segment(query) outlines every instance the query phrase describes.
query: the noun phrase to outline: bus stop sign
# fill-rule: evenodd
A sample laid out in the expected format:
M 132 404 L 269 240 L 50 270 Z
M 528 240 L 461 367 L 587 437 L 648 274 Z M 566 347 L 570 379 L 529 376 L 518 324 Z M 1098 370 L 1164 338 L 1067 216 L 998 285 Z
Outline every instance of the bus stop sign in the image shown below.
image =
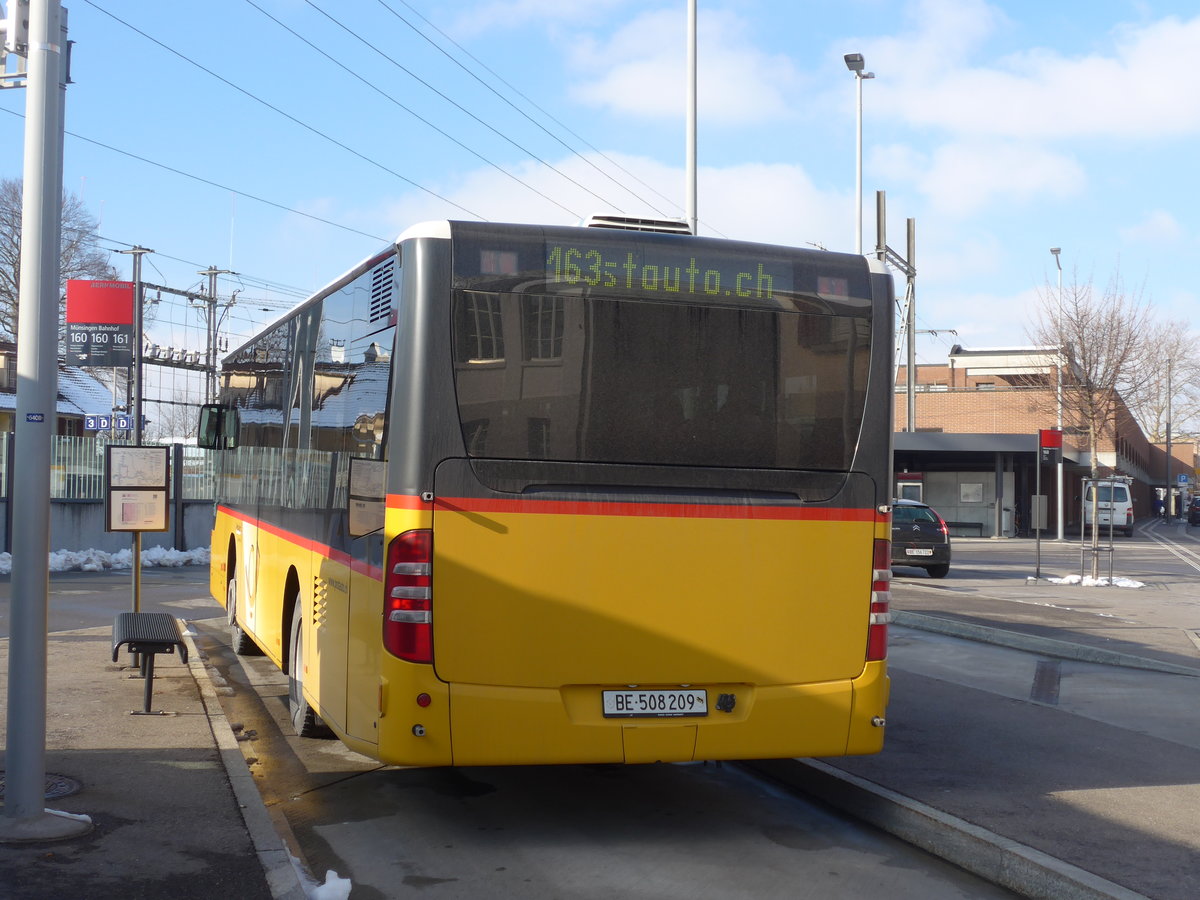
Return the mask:
M 1061 459 L 1062 447 L 1062 431 L 1058 429 L 1039 429 L 1039 461 L 1043 464 L 1055 464 Z

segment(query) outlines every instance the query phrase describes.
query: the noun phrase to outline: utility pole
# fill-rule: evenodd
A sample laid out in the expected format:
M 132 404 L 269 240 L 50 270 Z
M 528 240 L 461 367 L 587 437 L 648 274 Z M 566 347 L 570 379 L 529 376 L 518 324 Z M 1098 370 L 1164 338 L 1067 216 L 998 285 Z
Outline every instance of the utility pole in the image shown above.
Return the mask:
M 216 402 L 217 394 L 217 382 L 216 365 L 218 320 L 216 313 L 217 297 L 216 290 L 217 276 L 221 274 L 237 274 L 230 270 L 224 270 L 211 267 L 196 274 L 208 276 L 208 292 L 206 300 L 206 312 L 207 347 L 206 360 L 207 365 L 206 388 L 206 402 L 211 403 Z
M 876 191 L 877 221 L 877 258 L 898 268 L 906 275 L 905 320 L 904 327 L 907 334 L 907 363 L 906 384 L 907 404 L 906 431 L 915 432 L 915 291 L 916 276 L 915 259 L 915 219 L 907 218 L 907 259 L 901 257 L 886 244 L 886 197 L 884 191 Z
M 66 82 L 66 15 L 58 0 L 7 0 L 28 11 L 28 34 L 24 47 L 16 46 L 6 29 L 4 65 L 9 51 L 25 53 L 27 61 L 21 261 L 19 296 L 15 463 L 19 470 L 14 480 L 12 502 L 25 521 L 13 536 L 9 654 L 5 798 L 0 824 L 0 843 L 64 839 L 90 832 L 92 823 L 59 815 L 45 809 L 45 755 L 48 637 L 50 462 L 53 434 L 56 428 L 60 276 L 63 114 Z

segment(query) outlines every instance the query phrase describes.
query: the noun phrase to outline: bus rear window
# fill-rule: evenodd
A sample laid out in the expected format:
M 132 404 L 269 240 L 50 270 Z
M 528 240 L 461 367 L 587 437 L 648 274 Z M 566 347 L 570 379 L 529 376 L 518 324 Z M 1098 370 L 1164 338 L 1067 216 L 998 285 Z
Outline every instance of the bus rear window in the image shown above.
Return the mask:
M 869 363 L 870 320 L 864 317 L 807 314 L 777 308 L 723 307 L 594 298 L 457 291 L 452 314 L 455 377 L 460 421 L 468 454 L 474 458 L 801 469 L 846 470 L 850 465 L 862 422 Z

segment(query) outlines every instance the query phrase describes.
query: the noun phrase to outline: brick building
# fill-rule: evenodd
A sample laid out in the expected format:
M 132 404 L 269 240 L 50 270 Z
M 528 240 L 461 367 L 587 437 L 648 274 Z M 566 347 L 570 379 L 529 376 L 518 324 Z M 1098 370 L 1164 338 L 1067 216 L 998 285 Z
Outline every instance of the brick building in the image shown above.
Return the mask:
M 907 431 L 909 396 L 906 372 L 902 366 L 896 378 L 894 452 L 896 495 L 922 499 L 936 508 L 947 520 L 973 524 L 984 535 L 1027 533 L 1031 527 L 1032 498 L 1038 491 L 1038 431 L 1056 427 L 1058 412 L 1054 350 L 1043 348 L 968 349 L 955 345 L 945 365 L 917 365 L 912 392 L 914 431 Z M 1132 476 L 1135 514 L 1140 518 L 1153 514 L 1155 498 L 1169 481 L 1175 492 L 1175 510 L 1184 510 L 1194 486 L 1195 447 L 1191 443 L 1173 444 L 1169 472 L 1165 446 L 1150 443 L 1123 403 L 1118 401 L 1114 430 L 1101 436 L 1097 453 L 1100 473 Z M 1065 410 L 1063 442 L 1063 521 L 1077 527 L 1082 478 L 1091 470 L 1087 435 Z M 1048 497 L 1047 531 L 1057 531 L 1057 467 L 1049 464 L 1040 466 L 1040 492 Z

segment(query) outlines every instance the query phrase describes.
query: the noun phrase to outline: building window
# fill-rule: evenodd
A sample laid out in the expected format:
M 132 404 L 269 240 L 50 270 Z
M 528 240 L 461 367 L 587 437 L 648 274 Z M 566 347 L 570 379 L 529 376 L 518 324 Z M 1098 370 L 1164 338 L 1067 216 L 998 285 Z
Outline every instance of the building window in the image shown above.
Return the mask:
M 524 355 L 526 360 L 561 360 L 564 323 L 563 297 L 552 297 L 532 296 L 523 299 Z

